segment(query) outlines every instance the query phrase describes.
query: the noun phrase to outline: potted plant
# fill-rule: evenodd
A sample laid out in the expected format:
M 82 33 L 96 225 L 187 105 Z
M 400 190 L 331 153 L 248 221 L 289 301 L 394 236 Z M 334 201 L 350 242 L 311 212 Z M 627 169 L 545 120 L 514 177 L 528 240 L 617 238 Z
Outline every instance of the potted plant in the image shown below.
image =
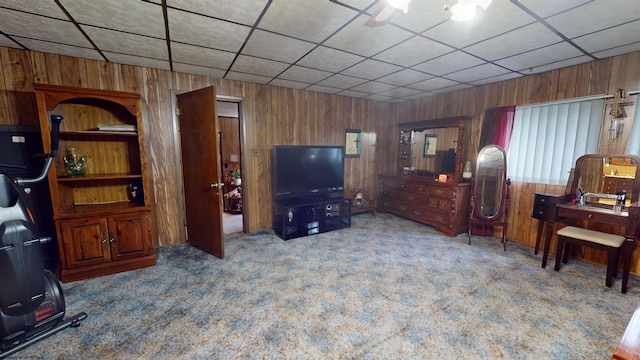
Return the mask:
M 241 184 L 241 174 L 240 170 L 236 168 L 237 169 L 235 169 L 229 173 L 229 177 L 233 179 L 235 185 L 240 186 Z

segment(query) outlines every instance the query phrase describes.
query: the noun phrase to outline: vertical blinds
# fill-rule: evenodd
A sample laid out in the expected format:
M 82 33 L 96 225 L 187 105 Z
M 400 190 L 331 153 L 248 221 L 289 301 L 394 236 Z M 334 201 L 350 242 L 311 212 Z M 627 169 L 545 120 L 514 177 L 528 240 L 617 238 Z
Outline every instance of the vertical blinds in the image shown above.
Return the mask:
M 507 175 L 513 181 L 559 185 L 563 185 L 567 183 L 570 171 L 578 157 L 590 153 L 597 153 L 599 137 L 604 111 L 604 99 L 596 99 L 527 107 L 516 107 L 512 139 L 507 157 Z

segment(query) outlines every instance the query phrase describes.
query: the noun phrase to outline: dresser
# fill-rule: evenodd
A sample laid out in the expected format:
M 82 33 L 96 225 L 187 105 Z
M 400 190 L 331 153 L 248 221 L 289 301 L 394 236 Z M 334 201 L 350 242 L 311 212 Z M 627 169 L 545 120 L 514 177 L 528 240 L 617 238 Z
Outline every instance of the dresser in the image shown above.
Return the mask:
M 439 182 L 432 177 L 427 176 L 386 174 L 387 175 L 379 175 L 378 211 L 397 215 L 429 225 L 449 236 L 453 236 L 467 231 L 469 211 L 469 203 L 470 183 Z

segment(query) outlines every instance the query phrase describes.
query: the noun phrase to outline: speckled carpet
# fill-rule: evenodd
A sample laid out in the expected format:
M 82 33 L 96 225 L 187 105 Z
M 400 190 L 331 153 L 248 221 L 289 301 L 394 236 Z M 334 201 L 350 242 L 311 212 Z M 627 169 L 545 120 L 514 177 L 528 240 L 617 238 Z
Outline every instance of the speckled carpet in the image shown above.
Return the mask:
M 640 298 L 640 281 L 632 275 L 627 295 L 620 294 L 620 278 L 611 289 L 604 286 L 605 267 L 572 260 L 559 271 L 540 268 L 540 255 L 534 257 L 532 249 L 510 242 L 505 253 L 498 238 L 474 236 L 470 247 L 464 234 L 451 239 L 426 226 L 387 214 L 354 216 L 352 228 L 283 242 L 268 230 L 253 234 L 234 234 L 225 238 L 226 257 L 223 261 L 184 244 L 160 248 L 156 267 L 66 284 L 67 314 L 84 311 L 89 315 L 80 327 L 67 329 L 12 356 L 17 359 L 441 359 L 609 359 Z

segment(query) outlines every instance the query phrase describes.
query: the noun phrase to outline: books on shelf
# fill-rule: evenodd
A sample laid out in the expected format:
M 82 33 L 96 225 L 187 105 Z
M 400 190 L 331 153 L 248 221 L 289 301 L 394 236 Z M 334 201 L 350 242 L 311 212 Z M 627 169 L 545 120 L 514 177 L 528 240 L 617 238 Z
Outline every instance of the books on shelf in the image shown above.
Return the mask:
M 133 132 L 137 131 L 135 125 L 125 124 L 99 124 L 98 126 L 98 130 L 101 131 L 105 131 L 124 132 Z

